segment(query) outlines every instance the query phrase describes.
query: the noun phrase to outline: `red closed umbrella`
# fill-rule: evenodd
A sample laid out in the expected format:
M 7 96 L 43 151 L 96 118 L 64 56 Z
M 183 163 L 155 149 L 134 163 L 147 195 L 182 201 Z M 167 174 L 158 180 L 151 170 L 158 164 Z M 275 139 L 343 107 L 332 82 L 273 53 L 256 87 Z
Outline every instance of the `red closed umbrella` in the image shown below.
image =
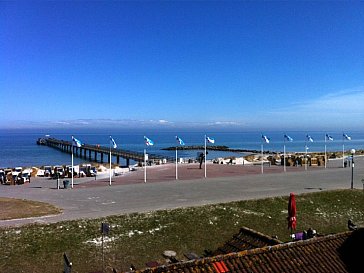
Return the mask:
M 293 228 L 294 229 L 296 229 L 296 221 L 297 223 L 296 216 L 296 204 L 295 197 L 294 193 L 290 193 L 290 195 L 288 205 L 288 228 L 290 228 L 292 233 Z

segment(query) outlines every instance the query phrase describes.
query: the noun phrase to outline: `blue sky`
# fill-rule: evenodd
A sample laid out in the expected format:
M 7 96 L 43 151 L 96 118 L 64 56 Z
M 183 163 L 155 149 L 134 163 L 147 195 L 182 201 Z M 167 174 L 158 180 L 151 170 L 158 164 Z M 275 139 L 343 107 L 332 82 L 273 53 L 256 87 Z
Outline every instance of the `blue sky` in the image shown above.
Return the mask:
M 100 1 L 84 2 L 1 1 L 0 7 L 0 88 L 3 95 L 0 110 L 0 126 L 4 128 L 49 127 L 126 127 L 200 128 L 209 127 L 220 129 L 311 129 L 364 130 L 364 2 L 355 1 L 279 2 L 235 2 L 218 1 L 144 2 Z

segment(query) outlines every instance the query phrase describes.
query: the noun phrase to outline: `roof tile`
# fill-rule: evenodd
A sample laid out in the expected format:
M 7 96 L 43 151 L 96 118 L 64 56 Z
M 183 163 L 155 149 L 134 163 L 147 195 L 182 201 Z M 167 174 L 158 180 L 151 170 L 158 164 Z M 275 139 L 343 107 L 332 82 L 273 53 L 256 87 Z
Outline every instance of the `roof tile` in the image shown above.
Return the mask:
M 227 273 L 226 269 L 232 273 L 258 273 L 262 272 L 277 273 L 291 272 L 324 273 L 343 273 L 362 272 L 362 247 L 364 244 L 364 229 L 360 229 L 355 231 L 320 237 L 307 240 L 294 242 L 277 244 L 272 246 L 266 246 L 212 257 L 204 258 L 153 268 L 149 268 L 142 271 L 138 271 L 138 273 Z

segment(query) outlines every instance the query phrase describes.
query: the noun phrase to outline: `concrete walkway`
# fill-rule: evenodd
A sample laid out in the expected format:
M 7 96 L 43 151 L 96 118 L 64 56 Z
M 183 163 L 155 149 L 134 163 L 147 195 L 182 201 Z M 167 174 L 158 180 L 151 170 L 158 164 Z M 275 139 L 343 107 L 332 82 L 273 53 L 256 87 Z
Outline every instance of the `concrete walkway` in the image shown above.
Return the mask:
M 75 179 L 75 189 L 56 189 L 56 180 L 35 179 L 29 184 L 18 186 L 0 186 L 0 196 L 41 201 L 53 204 L 63 209 L 63 213 L 59 215 L 22 219 L 0 221 L 0 226 L 18 226 L 30 223 L 47 223 L 84 218 L 95 218 L 121 214 L 194 206 L 233 201 L 287 195 L 291 192 L 300 193 L 334 189 L 350 189 L 351 175 L 351 168 L 341 168 L 342 160 L 330 161 L 329 168 L 311 167 L 306 171 L 301 167 L 289 167 L 285 174 L 281 166 L 264 167 L 264 175 L 260 173 L 260 166 L 231 166 L 212 164 L 208 164 L 208 178 L 203 178 L 204 171 L 196 164 L 179 165 L 179 180 L 175 180 L 175 165 L 164 165 L 147 169 L 150 180 L 144 183 L 143 169 L 121 177 L 114 177 L 112 186 L 108 186 L 108 179 L 95 180 L 90 178 L 82 179 Z M 362 189 L 363 185 L 361 181 L 364 177 L 364 158 L 359 157 L 355 159 L 354 180 L 354 188 Z

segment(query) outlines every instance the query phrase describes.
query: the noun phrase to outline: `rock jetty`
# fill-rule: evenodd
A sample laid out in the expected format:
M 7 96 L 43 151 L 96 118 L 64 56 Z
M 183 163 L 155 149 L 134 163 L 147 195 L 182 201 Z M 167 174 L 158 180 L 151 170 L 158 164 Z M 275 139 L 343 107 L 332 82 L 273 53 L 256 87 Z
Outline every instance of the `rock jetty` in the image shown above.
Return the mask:
M 234 152 L 241 153 L 261 153 L 261 151 L 259 150 L 240 149 L 236 149 L 230 148 L 227 146 L 218 146 L 210 145 L 206 147 L 207 150 L 220 151 Z M 168 150 L 166 151 L 177 150 L 204 150 L 205 148 L 205 146 L 199 145 L 194 145 L 190 146 L 176 146 L 164 148 L 161 149 L 164 150 Z M 276 152 L 264 151 L 264 153 L 274 153 Z

